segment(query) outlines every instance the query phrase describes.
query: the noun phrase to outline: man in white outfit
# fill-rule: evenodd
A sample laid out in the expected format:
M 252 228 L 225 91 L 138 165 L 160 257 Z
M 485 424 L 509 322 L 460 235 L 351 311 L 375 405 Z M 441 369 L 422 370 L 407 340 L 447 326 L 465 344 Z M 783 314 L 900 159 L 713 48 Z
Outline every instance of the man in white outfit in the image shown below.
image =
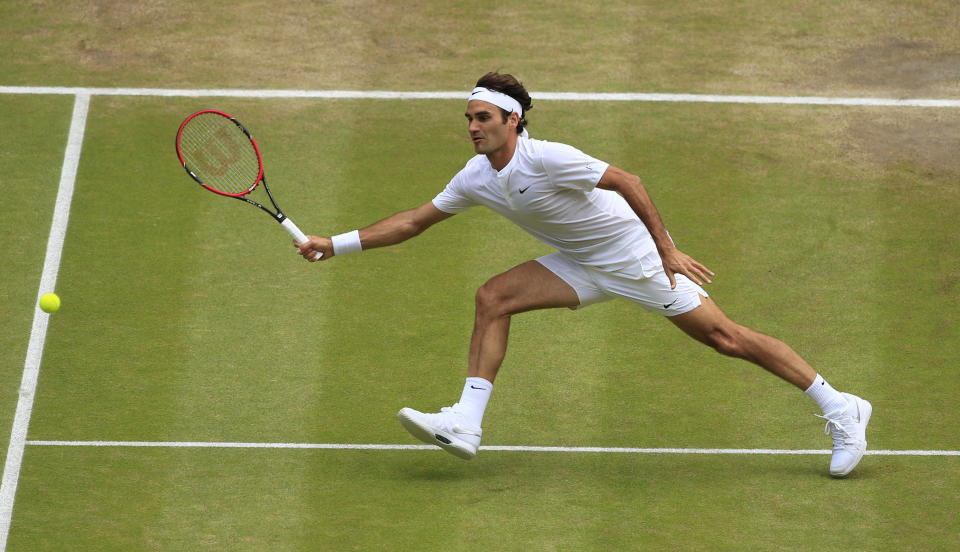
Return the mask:
M 433 225 L 476 205 L 486 205 L 558 252 L 519 265 L 489 280 L 476 293 L 476 312 L 465 385 L 459 402 L 430 415 L 406 407 L 399 412 L 400 423 L 415 437 L 469 460 L 479 448 L 483 415 L 506 350 L 511 315 L 537 309 L 565 307 L 574 309 L 618 297 L 633 301 L 646 310 L 663 315 L 690 336 L 726 355 L 751 361 L 806 392 L 821 409 L 834 444 L 829 473 L 843 478 L 860 462 L 866 448 L 865 432 L 872 410 L 870 403 L 853 395 L 836 391 L 786 343 L 731 321 L 701 287 L 714 273 L 676 248 L 640 178 L 564 144 L 532 139 L 527 135 L 525 114 L 532 106 L 527 90 L 511 74 L 487 73 L 469 95 L 465 114 L 476 154 L 433 200 L 414 209 L 399 212 L 370 226 L 328 238 L 309 235 L 307 243 L 296 244 L 300 255 L 312 262 L 319 251 L 324 261 L 334 256 L 399 243 L 417 235 Z

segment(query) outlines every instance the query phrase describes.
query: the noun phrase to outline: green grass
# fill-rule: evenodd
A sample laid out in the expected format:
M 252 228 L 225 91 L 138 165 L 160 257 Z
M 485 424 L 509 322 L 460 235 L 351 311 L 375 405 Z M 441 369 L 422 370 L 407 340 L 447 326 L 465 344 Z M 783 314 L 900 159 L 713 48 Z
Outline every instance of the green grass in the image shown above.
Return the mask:
M 406 244 L 310 265 L 295 256 L 286 233 L 251 206 L 211 195 L 192 183 L 175 160 L 172 135 L 186 113 L 213 105 L 236 115 L 254 132 L 263 150 L 268 177 L 282 207 L 307 233 L 340 233 L 430 200 L 471 155 L 459 101 L 290 100 L 93 97 L 58 283 L 64 306 L 51 320 L 30 430 L 30 439 L 338 443 L 413 443 L 394 418 L 400 406 L 436 409 L 455 400 L 462 384 L 476 288 L 488 278 L 549 250 L 492 213 L 477 209 L 455 217 Z M 439 452 L 27 447 L 7 550 L 448 550 L 663 550 L 947 550 L 957 548 L 960 469 L 955 457 L 870 457 L 844 482 L 826 477 L 827 457 L 568 454 L 483 451 L 469 464 Z M 958 449 L 960 222 L 959 112 L 955 110 L 694 104 L 535 102 L 530 130 L 535 137 L 563 141 L 642 176 L 678 245 L 718 273 L 708 291 L 732 317 L 791 343 L 836 386 L 872 400 L 871 449 Z M 607 2 L 583 19 L 580 4 L 557 2 L 536 12 L 527 4 L 465 10 L 445 4 L 334 6 L 305 13 L 292 4 L 204 3 L 197 15 L 229 17 L 202 38 L 178 3 L 32 3 L 0 5 L 11 31 L 0 42 L 24 53 L 0 59 L 1 84 L 303 88 L 467 89 L 481 72 L 502 66 L 542 90 L 957 96 L 951 65 L 956 28 L 939 25 L 949 4 L 937 2 L 785 6 L 775 3 L 692 4 L 685 12 L 652 3 Z M 693 343 L 667 322 L 623 301 L 577 311 L 539 311 L 515 317 L 508 354 L 485 419 L 484 445 L 825 449 L 830 445 L 809 399 L 770 375 Z M 0 218 L 4 258 L 0 291 L 3 428 L 12 423 L 73 100 L 67 96 L 0 95 L 0 155 L 10 206 Z M 942 79 L 890 79 L 891 70 L 909 65 L 941 68 Z M 230 23 L 260 14 L 259 31 L 245 41 L 227 35 Z M 522 56 L 508 39 L 488 40 L 500 28 L 530 33 Z M 226 70 L 239 59 L 254 59 L 250 72 Z M 266 47 L 268 63 L 249 56 Z
M 957 541 L 952 509 L 929 506 L 956 503 L 957 470 L 943 472 L 941 459 L 868 459 L 861 477 L 837 482 L 824 475 L 820 457 L 647 456 L 580 454 L 483 453 L 474 463 L 453 462 L 442 452 L 373 452 L 30 448 L 28 458 L 34 467 L 23 476 L 18 507 L 27 512 L 44 511 L 42 522 L 18 525 L 10 549 L 51 550 L 402 550 L 449 550 L 453 543 L 465 550 L 620 550 L 643 549 L 723 550 L 762 549 L 793 550 L 947 550 Z M 913 493 L 891 490 L 891 479 L 914 479 Z
M 475 288 L 491 275 L 545 251 L 544 247 L 484 210 L 460 215 L 406 244 L 311 266 L 299 261 L 281 229 L 250 207 L 208 194 L 191 183 L 174 160 L 168 130 L 198 104 L 193 100 L 94 98 L 58 289 L 69 306 L 53 317 L 31 429 L 32 439 L 410 443 L 393 418 L 403 404 L 435 409 L 454 400 L 463 374 Z M 753 541 L 757 547 L 805 548 L 808 533 L 832 532 L 864 507 L 837 549 L 875 549 L 893 538 L 885 525 L 923 507 L 903 498 L 888 512 L 889 500 L 920 482 L 949 503 L 960 470 L 954 460 L 867 458 L 850 483 L 828 481 L 824 457 L 655 457 L 484 453 L 469 465 L 425 453 L 166 451 L 29 448 L 11 541 L 32 549 L 59 532 L 111 548 L 259 549 L 271 541 L 280 549 L 343 548 L 422 542 L 436 518 L 479 519 L 469 545 L 481 549 L 504 535 L 520 549 L 651 546 L 697 548 L 721 519 L 730 525 L 726 538 L 705 547 L 734 549 L 758 528 L 776 522 L 782 529 Z M 844 128 L 820 108 L 752 109 L 737 106 L 544 104 L 535 133 L 576 142 L 581 148 L 644 175 L 677 241 L 719 273 L 709 291 L 734 316 L 789 341 L 838 385 L 867 395 L 878 410 L 871 431 L 872 448 L 960 448 L 951 408 L 958 376 L 946 367 L 957 354 L 955 292 L 943 286 L 944 272 L 906 277 L 910 264 L 951 252 L 952 212 L 936 206 L 956 201 L 957 188 L 928 175 L 908 187 L 909 171 L 848 152 Z M 655 316 L 616 301 L 579 312 L 545 311 L 516 316 L 510 350 L 487 415 L 485 444 L 822 449 L 829 445 L 806 397 L 753 367 L 714 355 Z M 308 232 L 338 232 L 432 198 L 469 152 L 454 103 L 229 100 L 222 107 L 241 116 L 261 142 L 273 186 L 283 206 Z M 914 524 L 913 538 L 933 547 L 952 538 L 935 516 Z M 384 128 L 420 128 L 421 143 L 378 139 Z M 634 139 L 609 130 L 624 120 L 644 121 L 645 132 Z M 273 486 L 270 516 L 261 524 L 261 488 Z M 903 251 L 903 227 L 923 232 Z M 338 131 L 309 134 L 315 121 L 326 121 Z M 890 318 L 922 311 L 908 328 Z M 116 172 L 116 159 L 137 159 L 130 171 Z M 69 500 L 42 497 L 77 490 L 84 491 Z M 390 514 L 416 503 L 412 519 Z M 840 500 L 839 510 L 824 513 L 821 502 Z M 933 465 L 917 477 L 909 462 Z M 129 527 L 110 508 L 131 518 Z M 910 309 L 897 298 L 910 293 Z
M 0 58 L 0 72 L 7 84 L 56 85 L 271 88 L 464 90 L 486 71 L 501 68 L 529 80 L 533 90 L 834 95 L 856 95 L 956 97 L 960 92 L 957 45 L 960 41 L 955 4 L 950 0 L 848 0 L 838 3 L 733 0 L 725 2 L 698 0 L 690 2 L 605 0 L 588 3 L 565 0 L 536 3 L 511 0 L 488 6 L 472 2 L 419 0 L 405 3 L 371 0 L 304 6 L 293 2 L 266 4 L 258 0 L 193 2 L 178 0 L 151 2 L 29 0 L 0 4 L 0 18 L 7 23 L 0 47 L 20 54 Z

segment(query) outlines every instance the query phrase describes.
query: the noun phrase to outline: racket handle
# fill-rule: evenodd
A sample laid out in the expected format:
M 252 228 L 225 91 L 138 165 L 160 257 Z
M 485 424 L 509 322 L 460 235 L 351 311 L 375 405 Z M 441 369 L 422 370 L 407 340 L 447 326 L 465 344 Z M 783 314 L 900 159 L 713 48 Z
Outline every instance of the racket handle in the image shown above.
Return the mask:
M 290 218 L 284 218 L 281 224 L 286 231 L 290 234 L 297 243 L 304 243 L 308 241 L 308 239 L 304 233 L 294 224 Z M 315 260 L 320 260 L 323 256 L 321 252 L 316 252 Z

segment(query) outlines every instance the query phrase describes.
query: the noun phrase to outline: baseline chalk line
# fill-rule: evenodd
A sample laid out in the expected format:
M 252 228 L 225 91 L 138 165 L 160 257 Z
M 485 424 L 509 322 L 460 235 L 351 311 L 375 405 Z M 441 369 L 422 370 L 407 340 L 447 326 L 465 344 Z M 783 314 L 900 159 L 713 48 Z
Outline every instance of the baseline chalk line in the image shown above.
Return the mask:
M 0 86 L 0 94 L 76 95 L 103 96 L 206 97 L 317 99 L 431 100 L 466 100 L 468 93 L 461 91 L 330 90 L 250 89 L 186 89 L 140 88 L 57 87 L 43 86 Z M 552 92 L 531 92 L 531 99 L 549 101 L 593 101 L 764 104 L 840 106 L 960 108 L 960 99 L 903 98 L 848 97 L 735 95 L 656 93 Z
M 25 443 L 30 446 L 49 447 L 92 447 L 173 448 L 222 448 L 245 449 L 307 449 L 330 450 L 441 450 L 431 445 L 336 443 L 282 443 L 224 442 L 116 441 L 30 440 Z M 657 448 L 609 447 L 511 446 L 480 446 L 480 451 L 522 452 L 627 454 L 689 454 L 712 455 L 829 455 L 833 451 L 826 449 L 754 449 L 732 448 Z M 960 456 L 960 450 L 868 450 L 865 455 L 876 456 Z

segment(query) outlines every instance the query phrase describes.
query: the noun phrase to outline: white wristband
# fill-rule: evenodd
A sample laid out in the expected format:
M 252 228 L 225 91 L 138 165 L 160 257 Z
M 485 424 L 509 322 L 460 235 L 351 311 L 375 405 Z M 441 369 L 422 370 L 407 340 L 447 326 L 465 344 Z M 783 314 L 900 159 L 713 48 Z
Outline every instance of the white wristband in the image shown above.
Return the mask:
M 358 230 L 354 230 L 354 231 L 333 236 L 331 238 L 334 251 L 334 255 L 343 255 L 362 251 L 362 247 Z

